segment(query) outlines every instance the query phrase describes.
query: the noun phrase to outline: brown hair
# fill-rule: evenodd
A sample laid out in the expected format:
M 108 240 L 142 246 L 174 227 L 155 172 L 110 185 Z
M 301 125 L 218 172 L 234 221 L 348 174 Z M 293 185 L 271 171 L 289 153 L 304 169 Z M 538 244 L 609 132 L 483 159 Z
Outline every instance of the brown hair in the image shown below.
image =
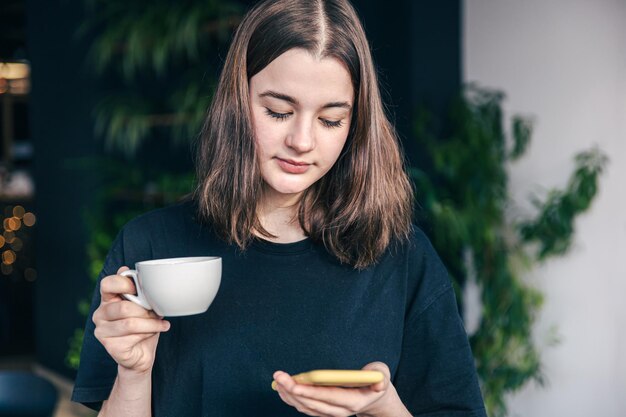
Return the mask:
M 313 241 L 320 242 L 341 261 L 362 269 L 376 262 L 392 242 L 406 240 L 411 227 L 412 192 L 395 132 L 384 111 L 372 58 L 365 34 L 356 12 L 347 0 L 265 0 L 247 12 L 234 35 L 209 112 L 200 137 L 196 163 L 198 186 L 194 196 L 198 203 L 200 217 L 209 222 L 218 235 L 244 250 L 254 237 L 254 229 L 266 236 L 272 236 L 263 229 L 257 216 L 257 206 L 262 188 L 262 179 L 256 156 L 254 134 L 250 117 L 249 80 L 280 55 L 293 48 L 302 48 L 318 56 L 336 58 L 346 66 L 352 78 L 355 100 L 350 129 L 342 154 L 328 173 L 304 192 L 299 206 L 298 219 L 303 230 Z

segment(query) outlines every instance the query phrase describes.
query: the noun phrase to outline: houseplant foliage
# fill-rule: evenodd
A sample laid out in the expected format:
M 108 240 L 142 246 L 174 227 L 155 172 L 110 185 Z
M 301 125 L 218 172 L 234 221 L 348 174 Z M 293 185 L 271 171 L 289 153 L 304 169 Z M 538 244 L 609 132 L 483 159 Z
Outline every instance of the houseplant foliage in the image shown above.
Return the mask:
M 111 149 L 120 149 L 131 157 L 150 136 L 155 128 L 167 128 L 169 136 L 173 142 L 186 143 L 197 134 L 211 98 L 214 79 L 209 57 L 217 56 L 216 49 L 228 40 L 233 28 L 240 22 L 242 9 L 237 2 L 222 0 L 190 1 L 162 0 L 88 0 L 88 19 L 81 30 L 83 34 L 96 33 L 88 59 L 95 75 L 105 76 L 112 71 L 121 78 L 118 89 L 109 93 L 97 106 L 95 118 L 96 132 Z
M 424 225 L 457 286 L 459 302 L 463 303 L 462 289 L 469 281 L 475 281 L 480 289 L 482 309 L 480 323 L 470 339 L 489 415 L 495 417 L 507 415 L 506 394 L 515 391 L 531 380 L 543 383 L 540 353 L 532 338 L 532 327 L 542 302 L 542 294 L 524 282 L 523 276 L 531 267 L 556 255 L 563 255 L 571 245 L 576 216 L 588 209 L 597 192 L 599 177 L 608 160 L 597 148 L 582 152 L 575 157 L 575 168 L 565 188 L 551 190 L 544 196 L 533 196 L 532 201 L 535 211 L 523 219 L 512 218 L 507 211 L 512 205 L 509 194 L 507 166 L 523 156 L 529 145 L 532 131 L 532 120 L 513 115 L 508 135 L 502 108 L 503 94 L 469 85 L 452 106 L 449 119 L 445 124 L 446 134 L 434 134 L 436 122 L 428 112 L 421 111 L 415 126 L 415 137 L 426 154 L 426 169 L 411 168 L 411 175 L 416 185 L 416 199 L 420 207 L 418 220 Z

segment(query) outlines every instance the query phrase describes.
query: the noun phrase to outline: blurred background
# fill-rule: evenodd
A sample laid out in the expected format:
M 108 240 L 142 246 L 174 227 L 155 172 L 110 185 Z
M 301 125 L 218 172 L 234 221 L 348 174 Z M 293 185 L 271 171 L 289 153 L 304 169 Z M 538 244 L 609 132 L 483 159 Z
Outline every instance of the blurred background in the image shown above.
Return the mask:
M 626 416 L 626 263 L 626 112 L 626 0 L 561 0 L 545 1 L 447 0 L 436 2 L 354 0 L 372 46 L 390 115 L 398 129 L 416 191 L 416 223 L 426 231 L 451 273 L 473 351 L 489 416 Z M 126 221 L 138 214 L 176 201 L 194 187 L 191 147 L 208 105 L 234 28 L 252 1 L 218 0 L 123 0 L 0 0 L 0 378 L 0 402 L 22 398 L 33 414 L 49 408 L 54 416 L 90 416 L 94 413 L 68 401 L 78 363 L 84 323 L 94 283 L 112 239 Z

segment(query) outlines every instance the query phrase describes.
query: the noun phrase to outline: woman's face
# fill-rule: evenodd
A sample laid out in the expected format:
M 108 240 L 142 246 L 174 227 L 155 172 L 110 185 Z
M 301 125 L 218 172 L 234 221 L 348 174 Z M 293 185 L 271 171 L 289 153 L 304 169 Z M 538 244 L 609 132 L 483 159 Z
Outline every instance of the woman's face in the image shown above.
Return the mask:
M 296 48 L 285 52 L 250 79 L 250 98 L 252 118 L 256 141 L 257 154 L 265 187 L 266 197 L 295 202 L 301 193 L 327 173 L 339 157 L 349 132 L 354 96 L 351 78 L 348 71 L 336 58 L 317 59 L 303 49 Z

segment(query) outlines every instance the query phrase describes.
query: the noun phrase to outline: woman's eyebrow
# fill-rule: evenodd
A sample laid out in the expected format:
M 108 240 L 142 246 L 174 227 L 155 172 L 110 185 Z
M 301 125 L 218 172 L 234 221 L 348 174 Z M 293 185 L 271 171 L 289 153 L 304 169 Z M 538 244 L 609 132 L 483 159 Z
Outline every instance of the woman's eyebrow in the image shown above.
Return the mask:
M 290 103 L 294 105 L 299 105 L 299 102 L 294 98 L 285 94 L 284 94 L 269 90 L 259 94 L 259 98 L 266 97 L 271 97 L 285 101 Z
M 257 95 L 261 98 L 266 97 L 272 97 L 277 99 L 282 100 L 297 106 L 300 103 L 295 98 L 288 95 L 270 90 L 266 91 Z M 325 109 L 328 108 L 332 108 L 336 107 L 350 109 L 351 105 L 347 102 L 331 102 L 324 104 L 321 108 Z

